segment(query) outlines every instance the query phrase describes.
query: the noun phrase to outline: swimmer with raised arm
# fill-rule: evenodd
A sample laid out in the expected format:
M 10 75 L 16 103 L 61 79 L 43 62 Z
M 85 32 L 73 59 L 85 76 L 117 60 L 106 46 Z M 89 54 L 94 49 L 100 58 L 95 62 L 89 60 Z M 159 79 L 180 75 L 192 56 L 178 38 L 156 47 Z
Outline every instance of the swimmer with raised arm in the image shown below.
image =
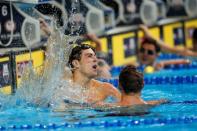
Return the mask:
M 92 46 L 85 44 L 80 44 L 82 45 L 77 45 L 73 48 L 69 57 L 68 65 L 70 68 L 72 73 L 70 78 L 67 77 L 67 73 L 65 70 L 64 75 L 65 77 L 62 78 L 63 81 L 69 81 L 70 86 L 64 89 L 60 88 L 58 88 L 54 94 L 54 98 L 59 98 L 61 99 L 58 104 L 59 105 L 55 107 L 55 111 L 63 111 L 68 108 L 72 108 L 73 105 L 75 109 L 84 105 L 86 106 L 90 106 L 92 105 L 96 106 L 105 105 L 105 100 L 109 97 L 113 97 L 117 102 L 121 99 L 121 94 L 112 84 L 95 80 L 98 74 L 98 63 L 94 48 Z
M 98 104 L 104 102 L 104 101 L 107 97 L 111 96 L 117 99 L 118 102 L 120 99 L 121 94 L 120 93 L 114 86 L 108 83 L 101 82 L 94 79 L 95 78 L 97 77 L 97 59 L 94 48 L 93 48 L 89 45 L 85 44 L 81 44 L 73 48 L 69 58 L 69 65 L 71 66 L 72 70 L 72 79 L 73 83 L 81 85 L 82 89 L 83 87 L 85 91 L 83 95 L 84 96 L 86 96 L 86 98 L 85 102 L 90 103 Z
M 80 44 L 73 47 L 69 56 L 68 55 L 69 58 L 66 68 L 70 67 L 71 72 L 68 72 L 68 70 L 65 70 L 65 72 L 62 72 L 63 76 L 64 77 L 60 78 L 60 82 L 64 81 L 65 80 L 68 84 L 63 84 L 57 85 L 57 90 L 54 91 L 52 100 L 53 101 L 49 103 L 52 105 L 57 103 L 57 109 L 60 104 L 60 110 L 66 108 L 68 104 L 74 104 L 78 103 L 79 105 L 85 103 L 91 106 L 91 104 L 98 105 L 102 105 L 108 97 L 113 97 L 117 101 L 119 101 L 121 96 L 120 92 L 113 85 L 109 83 L 97 81 L 95 78 L 97 78 L 98 74 L 98 62 L 95 50 L 92 46 L 85 44 Z M 56 50 L 57 47 L 67 48 L 69 47 L 63 47 L 58 45 L 62 45 L 61 40 L 59 42 L 59 34 L 52 32 L 47 44 L 46 50 L 45 55 L 46 53 L 46 57 L 42 72 L 44 72 L 46 77 L 46 81 L 51 81 L 49 80 L 51 79 L 48 80 L 48 76 L 52 76 L 54 72 L 55 65 L 59 64 L 59 61 L 56 61 L 54 55 L 59 54 Z M 40 101 L 40 99 L 36 99 L 36 101 Z M 68 44 L 63 44 L 68 46 L 70 45 Z M 71 76 L 67 74 L 71 73 Z M 72 86 L 68 86 L 69 83 Z M 65 85 L 66 87 L 67 88 L 62 87 Z M 61 62 L 65 60 L 60 60 Z M 62 104 L 65 103 L 66 105 Z
M 147 37 L 145 37 L 141 43 L 141 45 L 138 53 L 138 57 L 139 65 L 150 66 L 154 67 L 154 69 L 159 70 L 163 68 L 168 65 L 183 64 L 189 64 L 190 62 L 189 60 L 185 59 L 168 60 L 159 61 L 158 63 L 157 58 L 158 57 L 161 49 L 159 45 L 158 46 L 157 41 L 151 38 Z

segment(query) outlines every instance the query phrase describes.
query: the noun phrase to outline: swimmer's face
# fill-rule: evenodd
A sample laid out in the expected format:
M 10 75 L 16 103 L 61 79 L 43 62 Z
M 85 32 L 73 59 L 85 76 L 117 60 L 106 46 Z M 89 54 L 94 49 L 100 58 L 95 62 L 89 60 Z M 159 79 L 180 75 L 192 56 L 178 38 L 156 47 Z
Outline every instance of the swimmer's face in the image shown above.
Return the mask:
M 93 78 L 97 76 L 97 58 L 95 52 L 90 48 L 88 49 L 86 49 L 82 51 L 81 55 L 81 59 L 79 61 L 79 71 L 86 76 L 90 78 Z
M 153 65 L 157 57 L 157 53 L 154 45 L 150 44 L 148 44 L 144 43 L 140 49 L 139 52 L 139 61 L 141 64 L 148 65 Z

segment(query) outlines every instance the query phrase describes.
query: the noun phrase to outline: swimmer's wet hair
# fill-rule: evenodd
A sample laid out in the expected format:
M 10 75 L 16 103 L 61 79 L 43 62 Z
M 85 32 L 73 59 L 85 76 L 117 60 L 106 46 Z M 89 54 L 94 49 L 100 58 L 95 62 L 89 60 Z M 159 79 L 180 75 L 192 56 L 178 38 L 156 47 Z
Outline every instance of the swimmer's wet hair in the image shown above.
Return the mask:
M 127 65 L 129 66 L 124 67 L 119 76 L 119 84 L 122 91 L 127 94 L 132 93 L 137 93 L 141 92 L 142 88 L 143 90 L 144 85 L 143 74 L 137 71 L 136 67 L 132 65 Z
M 81 58 L 82 51 L 88 49 L 92 49 L 95 53 L 95 49 L 91 46 L 87 44 L 81 44 L 79 45 L 78 45 L 73 48 L 69 57 L 68 65 L 72 68 L 74 68 L 74 65 L 72 63 L 73 60 L 80 60 Z
M 161 49 L 160 47 L 157 43 L 156 40 L 153 39 L 148 37 L 144 37 L 141 43 L 141 48 L 143 44 L 149 44 L 154 46 L 157 54 L 158 53 L 162 50 Z

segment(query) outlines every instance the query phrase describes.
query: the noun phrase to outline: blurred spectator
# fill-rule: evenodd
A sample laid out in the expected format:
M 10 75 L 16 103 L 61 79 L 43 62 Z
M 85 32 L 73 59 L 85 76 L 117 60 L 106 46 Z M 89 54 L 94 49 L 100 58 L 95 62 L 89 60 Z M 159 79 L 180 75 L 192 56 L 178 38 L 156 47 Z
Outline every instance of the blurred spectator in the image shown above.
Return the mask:
M 186 10 L 185 9 L 183 0 L 168 0 L 168 6 L 166 15 L 169 17 L 174 17 L 183 16 L 187 16 Z
M 110 74 L 111 67 L 107 64 L 105 60 L 101 59 L 98 59 L 98 64 L 97 71 L 98 69 L 98 74 L 97 78 L 99 78 L 110 79 L 111 77 L 111 72 Z

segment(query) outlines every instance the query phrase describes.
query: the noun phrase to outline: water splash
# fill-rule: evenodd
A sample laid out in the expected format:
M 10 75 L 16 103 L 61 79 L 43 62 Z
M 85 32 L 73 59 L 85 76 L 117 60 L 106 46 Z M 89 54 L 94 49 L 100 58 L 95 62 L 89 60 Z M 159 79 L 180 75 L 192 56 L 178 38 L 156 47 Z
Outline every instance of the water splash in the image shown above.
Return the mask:
M 66 77 L 69 78 L 71 74 L 70 70 L 65 70 L 67 62 L 68 62 L 68 57 L 72 49 L 73 45 L 70 45 L 68 41 L 69 38 L 57 30 L 51 35 L 51 36 L 48 41 L 49 49 L 48 47 L 48 52 L 50 52 L 50 54 L 46 54 L 46 59 L 42 74 L 40 75 L 36 74 L 34 70 L 31 68 L 28 69 L 28 73 L 26 76 L 24 73 L 22 82 L 21 87 L 16 93 L 16 95 L 18 95 L 20 99 L 24 99 L 32 103 L 35 103 L 39 105 L 46 105 L 52 101 L 57 101 L 58 97 L 54 97 L 56 93 L 56 90 L 61 89 L 62 87 L 66 88 L 67 84 L 61 85 L 63 83 L 59 82 L 63 79 L 63 75 L 67 74 L 66 75 Z
M 70 34 L 71 36 L 75 35 L 76 32 L 76 35 L 79 35 L 80 23 L 81 22 L 77 19 L 79 19 L 77 15 L 79 15 L 80 9 L 79 1 L 78 0 L 74 0 L 73 2 L 72 0 L 71 9 L 71 13 L 69 21 L 70 21 L 71 25 L 71 30 Z
M 54 30 L 47 42 L 48 47 L 46 53 L 46 59 L 44 65 L 40 67 L 34 68 L 30 62 L 29 66 L 25 70 L 22 76 L 22 81 L 19 87 L 14 95 L 10 96 L 0 95 L 0 99 L 1 107 L 5 108 L 9 106 L 16 106 L 20 105 L 24 106 L 29 105 L 44 106 L 48 106 L 49 103 L 55 107 L 59 106 L 64 99 L 70 99 L 77 103 L 83 103 L 86 98 L 82 95 L 84 91 L 80 85 L 74 85 L 69 78 L 71 78 L 71 71 L 67 65 L 71 51 L 74 45 L 70 43 L 74 43 L 81 38 L 78 33 L 75 37 L 73 34 L 75 30 L 71 30 L 71 35 L 67 36 L 63 33 L 65 27 L 59 27 L 54 25 Z M 79 10 L 78 9 L 78 0 L 74 0 L 72 6 L 72 12 L 71 17 L 76 14 Z M 76 25 L 74 21 L 72 24 L 73 28 L 75 26 L 76 29 L 80 29 L 80 24 Z M 43 73 L 37 73 L 39 69 Z M 53 24 L 56 24 L 55 20 Z M 31 50 L 29 47 L 30 52 L 31 54 Z M 30 60 L 31 62 L 31 57 Z

